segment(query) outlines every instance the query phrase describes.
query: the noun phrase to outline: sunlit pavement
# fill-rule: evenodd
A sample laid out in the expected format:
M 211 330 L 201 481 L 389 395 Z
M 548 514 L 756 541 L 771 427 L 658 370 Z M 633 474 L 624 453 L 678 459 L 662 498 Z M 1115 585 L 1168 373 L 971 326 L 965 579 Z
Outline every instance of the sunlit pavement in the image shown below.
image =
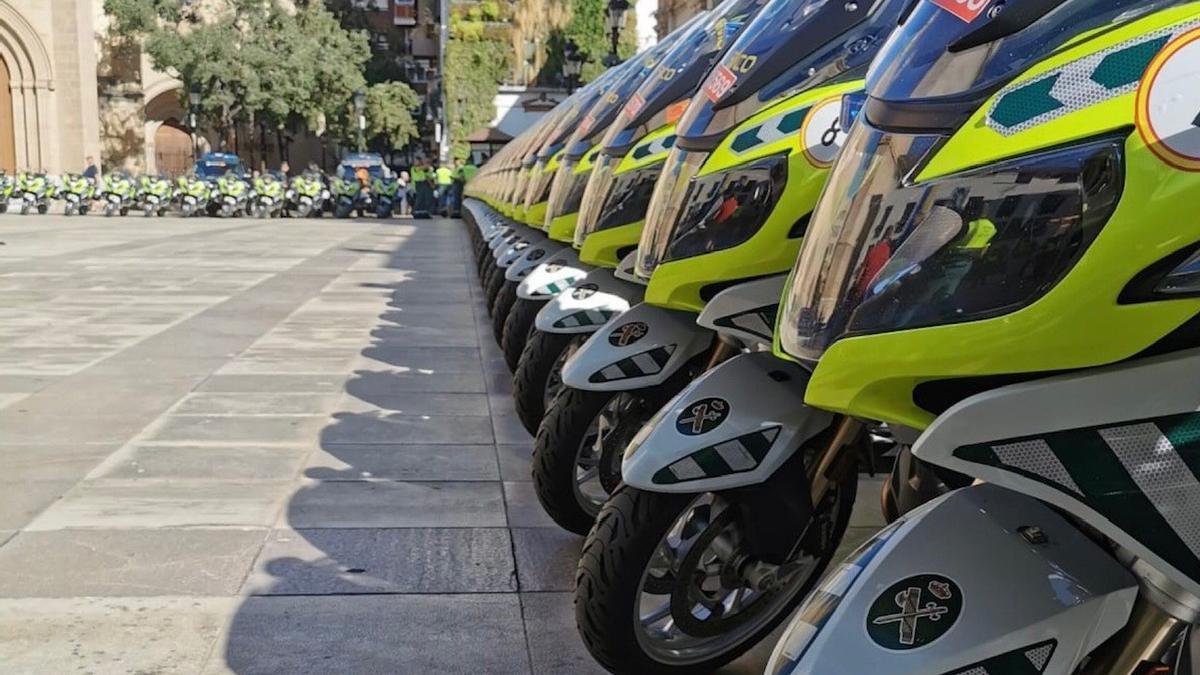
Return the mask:
M 570 589 L 580 539 L 554 528 L 540 510 L 529 481 L 530 440 L 511 411 L 509 375 L 491 337 L 463 226 L 458 221 L 193 220 L 0 215 L 0 673 L 596 673 L 575 633 Z M 874 485 L 864 485 L 850 538 L 859 541 L 879 523 Z M 771 645 L 765 644 L 730 667 L 729 672 L 760 672 Z

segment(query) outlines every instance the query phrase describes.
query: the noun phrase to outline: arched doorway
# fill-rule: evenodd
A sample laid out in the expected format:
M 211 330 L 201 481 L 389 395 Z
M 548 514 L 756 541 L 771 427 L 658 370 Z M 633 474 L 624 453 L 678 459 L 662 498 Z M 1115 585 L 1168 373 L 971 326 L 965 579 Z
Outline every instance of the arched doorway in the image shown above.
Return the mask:
M 193 161 L 193 148 L 190 134 L 180 125 L 178 121 L 172 118 L 163 122 L 155 132 L 154 141 L 155 163 L 158 171 L 170 178 L 174 178 L 185 173 L 191 168 Z
M 15 132 L 13 114 L 14 108 L 11 87 L 11 74 L 3 58 L 0 58 L 0 169 L 10 174 L 17 172 Z

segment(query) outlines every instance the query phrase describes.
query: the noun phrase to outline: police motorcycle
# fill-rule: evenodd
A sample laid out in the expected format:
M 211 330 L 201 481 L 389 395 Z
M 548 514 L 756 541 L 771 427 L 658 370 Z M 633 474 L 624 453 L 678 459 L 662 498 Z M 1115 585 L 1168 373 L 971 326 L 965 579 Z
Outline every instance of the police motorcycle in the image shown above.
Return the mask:
M 9 202 L 13 199 L 16 188 L 16 182 L 15 178 L 2 169 L 0 169 L 0 214 L 8 212 Z
M 812 409 L 887 422 L 916 432 L 915 457 L 976 481 L 905 514 L 852 555 L 812 594 L 775 648 L 768 673 L 1036 673 L 1042 675 L 1196 672 L 1200 553 L 1192 525 L 1200 516 L 1196 495 L 1197 347 L 1193 319 L 1200 311 L 1195 272 L 1200 229 L 1190 214 L 1189 196 L 1199 193 L 1193 117 L 1182 110 L 1199 107 L 1197 51 L 1200 2 L 1059 1 L 1012 0 L 1002 8 L 924 0 L 885 47 L 867 86 L 868 99 L 813 218 L 780 314 L 778 345 L 781 353 L 813 368 L 804 399 Z
M 727 2 L 716 8 L 670 51 L 649 78 L 629 98 L 616 122 L 608 127 L 590 172 L 574 176 L 586 182 L 577 209 L 572 249 L 578 269 L 586 272 L 566 292 L 563 278 L 540 267 L 518 289 L 518 302 L 506 331 L 506 343 L 522 330 L 527 334 L 514 376 L 514 402 L 519 417 L 530 433 L 536 435 L 542 416 L 559 389 L 562 364 L 585 339 L 609 319 L 641 301 L 644 286 L 635 279 L 617 277 L 620 261 L 636 248 L 653 184 L 675 139 L 675 124 L 714 62 L 763 3 L 751 2 Z
M 621 78 L 637 66 L 637 61 L 633 59 L 613 68 L 575 94 L 571 107 L 558 117 L 532 156 L 534 162 L 524 173 L 524 183 L 519 176 L 517 183 L 518 196 L 513 218 L 516 222 L 489 235 L 488 244 L 491 254 L 481 265 L 484 283 L 484 296 L 490 315 L 495 315 L 494 306 L 506 279 L 507 268 L 519 259 L 533 243 L 544 243 L 547 237 L 542 229 L 552 178 L 558 167 L 558 160 L 567 141 L 589 112 Z M 528 156 L 523 164 L 531 161 Z
M 346 169 L 332 180 L 333 216 L 340 219 L 347 218 L 356 210 L 361 212 L 366 206 L 368 198 L 364 187 L 352 170 Z
M 174 199 L 183 217 L 191 217 L 206 211 L 212 189 L 208 183 L 194 175 L 183 175 L 177 179 Z
M 376 217 L 382 219 L 392 217 L 395 211 L 399 187 L 399 182 L 396 176 L 389 170 L 372 179 L 371 189 L 375 208 Z
M 243 175 L 230 170 L 216 179 L 214 199 L 210 201 L 209 208 L 210 215 L 225 217 L 235 217 L 247 214 L 249 207 L 249 203 L 251 189 L 249 184 Z
M 773 4 L 757 17 L 722 57 L 679 122 L 675 141 L 653 192 L 632 271 L 645 283 L 644 300 L 600 327 L 562 366 L 562 385 L 540 425 L 534 448 L 535 488 L 544 508 L 561 526 L 586 533 L 608 495 L 620 482 L 620 452 L 651 416 L 687 382 L 748 347 L 738 340 L 726 340 L 695 320 L 717 294 L 738 289 L 755 298 L 754 282 L 773 277 L 779 280 L 793 262 L 803 238 L 803 227 L 827 176 L 829 163 L 845 135 L 837 125 L 843 94 L 859 89 L 872 49 L 862 50 L 864 41 L 877 46 L 899 15 L 899 3 L 876 3 L 873 7 L 804 2 Z M 769 324 L 775 302 L 744 309 L 746 314 L 719 318 L 718 323 Z M 738 65 L 741 85 L 728 83 L 730 64 Z M 725 113 L 715 118 L 708 114 L 714 109 Z
M 102 200 L 104 204 L 104 213 L 107 218 L 116 215 L 126 216 L 134 204 L 136 191 L 133 179 L 126 173 L 122 171 L 115 171 L 104 174 Z
M 87 215 L 96 196 L 96 186 L 93 181 L 79 174 L 66 174 L 62 180 L 62 188 L 60 192 L 61 198 L 64 202 L 64 215 L 68 216 L 77 215 Z
M 264 172 L 253 179 L 248 211 L 255 217 L 260 219 L 277 217 L 282 214 L 285 197 L 285 178 L 280 174 L 273 172 Z
M 312 216 L 320 217 L 330 196 L 329 190 L 325 186 L 323 177 L 318 173 L 307 172 L 293 178 L 285 196 L 286 200 L 285 210 L 288 215 L 301 218 Z
M 146 217 L 155 216 L 164 216 L 171 202 L 173 191 L 170 181 L 163 177 L 145 175 L 139 180 L 136 198 L 138 206 Z
M 550 252 L 571 250 L 580 199 L 595 156 L 599 153 L 599 143 L 605 132 L 618 117 L 626 101 L 655 71 L 659 63 L 681 39 L 690 34 L 699 22 L 692 20 L 687 30 L 673 33 L 654 48 L 630 61 L 628 69 L 592 107 L 573 131 L 555 160 L 556 164 L 544 213 L 542 229 L 549 240 L 526 250 L 525 254 L 506 269 L 505 278 L 493 306 L 493 329 L 510 368 L 515 370 L 536 312 L 543 303 L 534 301 L 525 301 L 514 318 L 511 311 L 518 299 L 518 285 Z M 511 317 L 514 323 L 511 331 L 505 326 Z
M 20 211 L 22 215 L 27 215 L 32 211 L 36 211 L 40 214 L 45 214 L 49 208 L 53 188 L 50 178 L 43 173 L 23 172 L 16 177 L 15 186 L 17 196 L 20 201 Z

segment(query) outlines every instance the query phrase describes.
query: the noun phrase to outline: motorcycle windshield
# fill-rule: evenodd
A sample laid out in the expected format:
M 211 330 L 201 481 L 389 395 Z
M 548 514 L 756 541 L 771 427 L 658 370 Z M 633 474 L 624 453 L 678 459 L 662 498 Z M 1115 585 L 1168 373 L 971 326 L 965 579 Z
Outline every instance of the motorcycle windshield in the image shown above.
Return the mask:
M 623 104 L 623 108 L 616 122 L 609 126 L 602 141 L 605 154 L 620 157 L 649 132 L 678 120 L 716 59 L 734 40 L 755 15 L 767 4 L 765 0 L 727 0 L 711 11 L 703 21 L 696 24 L 666 53 L 654 71 Z
M 636 64 L 631 60 L 619 66 L 611 68 L 591 83 L 572 95 L 573 103 L 555 124 L 550 132 L 540 146 L 536 154 L 538 160 L 545 161 L 564 148 L 571 136 L 579 129 L 580 125 L 589 123 L 585 118 L 594 106 L 603 99 L 611 87 Z
M 790 2 L 773 2 L 755 17 L 723 55 L 701 86 L 701 95 L 695 97 L 677 124 L 681 144 L 693 150 L 712 150 L 731 129 L 775 102 L 820 85 L 861 77 L 898 22 L 903 12 L 915 0 L 882 0 L 854 2 L 837 2 L 830 0 L 794 0 Z
M 872 99 L 913 103 L 950 99 L 972 112 L 997 88 L 1072 39 L 1099 29 L 1108 29 L 1170 6 L 1188 4 L 1188 0 L 936 0 L 921 0 L 883 47 L 868 77 L 867 90 Z

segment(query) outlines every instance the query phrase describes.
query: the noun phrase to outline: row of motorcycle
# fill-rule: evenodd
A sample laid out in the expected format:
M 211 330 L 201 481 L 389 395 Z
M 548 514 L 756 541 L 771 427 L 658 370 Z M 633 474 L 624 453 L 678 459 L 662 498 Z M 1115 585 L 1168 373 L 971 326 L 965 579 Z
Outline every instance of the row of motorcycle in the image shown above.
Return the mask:
M 65 216 L 86 215 L 98 209 L 106 216 L 128 215 L 132 211 L 140 211 L 145 216 L 163 216 L 173 210 L 185 217 L 204 215 L 219 217 L 320 217 L 327 212 L 337 218 L 369 214 L 382 218 L 392 217 L 400 205 L 399 184 L 393 175 L 373 177 L 368 188 L 353 174 L 328 178 L 314 171 L 289 178 L 272 173 L 251 177 L 232 172 L 213 178 L 184 175 L 173 181 L 159 176 L 134 177 L 122 172 L 112 172 L 97 180 L 78 174 L 68 174 L 58 177 L 41 173 L 22 172 L 14 176 L 0 173 L 0 214 L 14 209 L 24 215 L 32 213 L 47 214 L 55 201 L 62 201 Z
M 1200 377 L 1200 225 L 1189 206 L 1200 190 L 1200 2 L 1181 0 L 726 0 L 578 90 L 494 156 L 466 186 L 463 212 L 495 337 L 513 374 L 513 405 L 534 440 L 532 475 L 539 502 L 556 524 L 585 536 L 575 580 L 575 614 L 582 643 L 601 665 L 615 673 L 708 673 L 723 667 L 790 622 L 775 645 L 766 672 L 819 675 L 1182 675 L 1200 669 Z M 889 525 L 838 560 L 854 503 L 877 499 Z M 861 473 L 890 471 L 879 497 L 858 493 Z

